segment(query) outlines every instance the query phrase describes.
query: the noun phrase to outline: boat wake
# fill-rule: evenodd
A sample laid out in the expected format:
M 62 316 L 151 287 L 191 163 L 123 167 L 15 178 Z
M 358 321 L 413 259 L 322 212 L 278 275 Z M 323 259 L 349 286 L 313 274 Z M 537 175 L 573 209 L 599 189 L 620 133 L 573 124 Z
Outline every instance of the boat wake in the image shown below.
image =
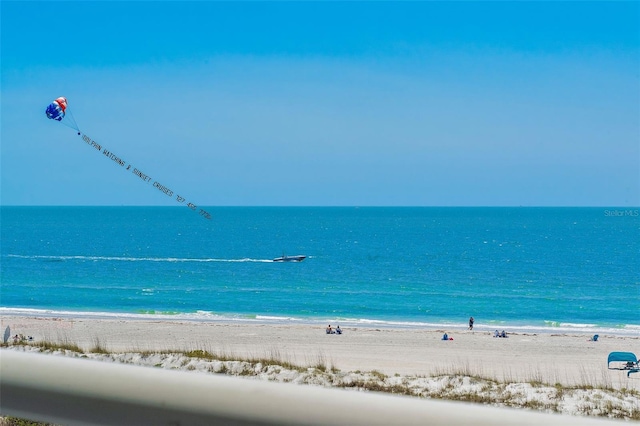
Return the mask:
M 96 262 L 103 261 L 141 262 L 168 262 L 185 263 L 196 262 L 200 263 L 205 262 L 225 262 L 240 263 L 244 262 L 263 263 L 272 263 L 273 259 L 260 259 L 248 258 L 232 259 L 210 258 L 198 258 L 146 257 L 109 256 L 88 256 L 78 255 L 60 256 L 38 255 L 17 255 L 11 254 L 6 257 L 26 259 L 42 260 L 54 262 L 67 261 L 92 261 Z

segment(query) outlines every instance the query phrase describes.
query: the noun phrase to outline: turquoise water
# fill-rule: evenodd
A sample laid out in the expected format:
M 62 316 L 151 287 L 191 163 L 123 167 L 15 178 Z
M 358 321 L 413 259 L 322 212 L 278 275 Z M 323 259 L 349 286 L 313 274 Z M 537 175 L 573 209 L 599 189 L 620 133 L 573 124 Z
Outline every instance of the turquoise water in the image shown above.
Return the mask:
M 74 315 L 176 318 L 223 321 L 308 322 L 413 327 L 465 327 L 470 315 L 475 317 L 477 329 L 509 328 L 513 330 L 607 332 L 621 334 L 640 334 L 640 219 L 637 209 L 571 208 L 349 208 L 239 207 L 207 208 L 214 218 L 208 221 L 183 207 L 5 207 L 1 207 L 1 280 L 0 305 L 2 314 Z M 275 263 L 270 260 L 283 254 L 309 256 L 301 263 Z

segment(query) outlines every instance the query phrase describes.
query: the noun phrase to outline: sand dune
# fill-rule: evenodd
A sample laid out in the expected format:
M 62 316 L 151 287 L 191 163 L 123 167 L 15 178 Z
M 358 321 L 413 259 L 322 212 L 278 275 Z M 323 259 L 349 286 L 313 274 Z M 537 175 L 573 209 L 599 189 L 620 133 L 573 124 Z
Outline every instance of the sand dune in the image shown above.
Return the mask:
M 20 334 L 33 337 L 33 342 L 45 341 L 75 343 L 88 352 L 99 345 L 111 354 L 89 354 L 91 358 L 174 369 L 243 375 L 248 371 L 255 377 L 267 380 L 347 387 L 375 379 L 383 387 L 402 386 L 413 389 L 414 394 L 424 396 L 448 387 L 469 392 L 486 392 L 487 398 L 500 399 L 499 393 L 491 393 L 492 381 L 511 383 L 509 393 L 537 399 L 539 407 L 550 406 L 556 391 L 554 385 L 581 386 L 585 389 L 564 397 L 563 405 L 555 410 L 570 414 L 585 414 L 584 401 L 590 401 L 602 389 L 627 389 L 634 393 L 625 402 L 627 409 L 640 411 L 640 373 L 627 378 L 625 371 L 607 370 L 607 355 L 613 351 L 627 351 L 640 354 L 640 337 L 602 336 L 595 342 L 585 335 L 529 334 L 511 334 L 508 339 L 494 338 L 490 332 L 462 331 L 449 333 L 453 340 L 441 341 L 443 330 L 388 329 L 346 327 L 342 335 L 327 335 L 323 326 L 307 324 L 293 325 L 116 319 L 16 317 L 6 316 L 2 318 L 2 330 L 10 327 L 11 335 Z M 314 375 L 312 371 L 276 368 L 230 360 L 230 359 L 273 358 L 302 366 L 324 365 L 331 374 Z M 201 350 L 226 356 L 227 361 L 196 360 L 177 354 L 162 353 L 148 355 L 153 352 L 184 351 Z M 20 350 L 31 350 L 29 344 Z M 594 398 L 607 399 L 606 394 Z M 478 376 L 489 380 L 477 381 Z

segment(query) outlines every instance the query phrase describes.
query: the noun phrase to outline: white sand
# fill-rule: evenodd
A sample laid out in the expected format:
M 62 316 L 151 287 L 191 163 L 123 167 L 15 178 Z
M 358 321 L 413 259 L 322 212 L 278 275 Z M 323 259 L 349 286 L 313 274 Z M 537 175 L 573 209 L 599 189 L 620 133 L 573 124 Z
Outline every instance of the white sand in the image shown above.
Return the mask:
M 230 356 L 249 357 L 274 357 L 300 365 L 314 365 L 322 363 L 345 372 L 375 370 L 390 376 L 397 375 L 428 376 L 446 373 L 463 373 L 511 382 L 540 382 L 554 384 L 604 386 L 640 390 L 640 373 L 627 378 L 626 372 L 607 370 L 607 355 L 613 351 L 628 351 L 640 356 L 640 337 L 601 336 L 597 342 L 590 341 L 588 335 L 526 334 L 511 334 L 508 339 L 492 337 L 491 332 L 463 331 L 451 333 L 452 341 L 441 341 L 443 330 L 423 331 L 412 329 L 345 328 L 343 335 L 327 335 L 323 326 L 169 321 L 24 317 L 4 316 L 1 320 L 2 331 L 10 327 L 12 336 L 18 334 L 33 336 L 35 341 L 69 342 L 77 344 L 86 351 L 99 344 L 111 352 L 128 352 L 201 349 Z
M 74 344 L 91 353 L 82 355 L 72 351 L 54 351 L 58 354 L 205 374 L 222 373 L 256 379 L 331 387 L 349 388 L 372 384 L 376 390 L 391 390 L 396 387 L 415 396 L 483 402 L 498 406 L 522 407 L 571 415 L 635 418 L 640 411 L 640 372 L 627 378 L 625 371 L 607 370 L 607 355 L 614 350 L 640 354 L 640 336 L 601 336 L 597 342 L 590 341 L 589 336 L 571 334 L 511 334 L 509 338 L 494 338 L 490 332 L 457 331 L 449 334 L 455 340 L 441 341 L 443 330 L 387 329 L 343 327 L 344 333 L 327 335 L 323 326 L 153 320 L 34 317 L 7 316 L 1 318 L 2 332 L 9 327 L 11 335 L 32 336 L 35 343 L 43 341 Z M 305 367 L 323 366 L 327 368 L 289 369 L 284 365 L 262 365 L 243 361 L 199 359 L 165 351 L 183 351 L 202 350 L 231 359 L 276 359 Z M 10 345 L 7 350 L 40 351 L 36 345 Z M 93 353 L 96 346 L 104 347 L 110 354 Z M 555 388 L 557 383 L 564 385 L 565 389 Z M 566 387 L 581 386 L 572 390 Z

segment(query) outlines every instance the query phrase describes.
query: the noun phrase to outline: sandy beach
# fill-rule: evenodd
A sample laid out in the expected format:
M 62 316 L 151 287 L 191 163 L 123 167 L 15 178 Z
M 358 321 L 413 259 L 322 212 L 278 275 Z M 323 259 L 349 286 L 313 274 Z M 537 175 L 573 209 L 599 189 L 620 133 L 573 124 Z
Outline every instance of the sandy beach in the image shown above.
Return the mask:
M 626 372 L 607 369 L 607 357 L 610 352 L 621 350 L 640 354 L 640 337 L 601 335 L 596 342 L 589 340 L 590 336 L 575 334 L 510 334 L 508 338 L 496 338 L 488 331 L 462 331 L 346 327 L 342 335 L 326 335 L 324 326 L 304 324 L 292 325 L 240 323 L 193 322 L 189 321 L 35 317 L 3 316 L 1 323 L 3 332 L 9 326 L 11 336 L 18 334 L 33 337 L 34 341 L 67 342 L 76 344 L 87 352 L 98 344 L 111 352 L 132 352 L 173 350 L 182 351 L 199 349 L 229 357 L 248 358 L 265 358 L 275 357 L 294 364 L 305 366 L 321 363 L 344 372 L 375 370 L 390 376 L 396 375 L 425 376 L 459 373 L 510 382 L 540 382 L 549 384 L 602 386 L 640 390 L 640 377 L 627 378 Z M 443 331 L 447 331 L 453 340 L 441 341 Z

